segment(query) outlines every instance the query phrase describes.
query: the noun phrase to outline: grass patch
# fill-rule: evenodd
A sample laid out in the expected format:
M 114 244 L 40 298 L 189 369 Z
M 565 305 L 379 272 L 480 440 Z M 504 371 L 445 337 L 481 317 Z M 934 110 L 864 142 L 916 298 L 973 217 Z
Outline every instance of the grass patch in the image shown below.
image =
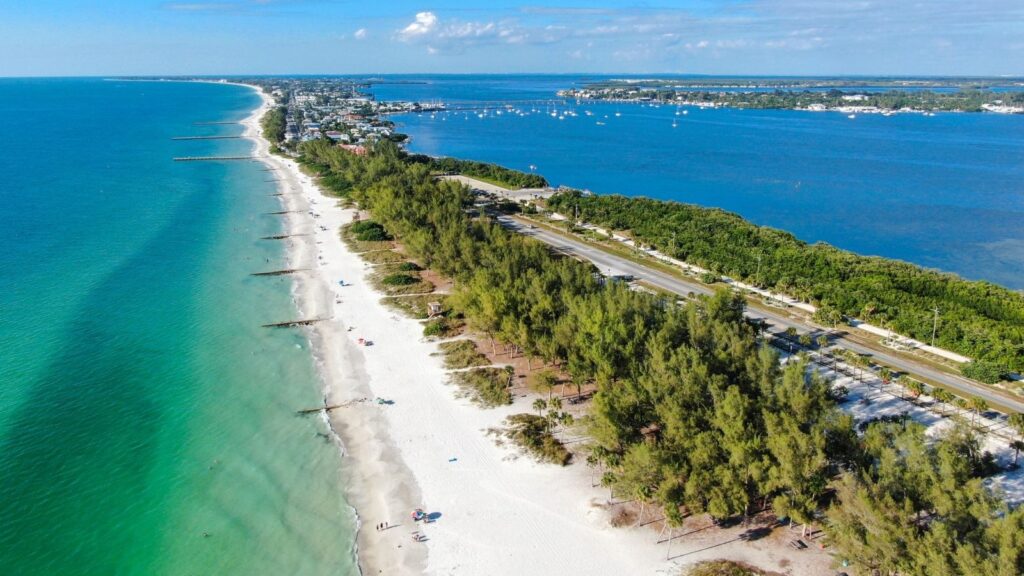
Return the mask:
M 390 296 L 406 294 L 426 294 L 434 291 L 434 285 L 430 282 L 421 278 L 418 273 L 399 271 L 397 266 L 390 264 L 386 264 L 377 266 L 377 270 L 370 278 L 375 288 Z
M 504 433 L 507 438 L 541 461 L 565 466 L 571 461 L 572 455 L 559 440 L 555 438 L 551 432 L 548 420 L 543 417 L 526 413 L 511 415 L 506 420 L 507 428 Z
M 495 407 L 512 403 L 512 396 L 509 386 L 509 375 L 506 370 L 498 368 L 478 368 L 452 374 L 453 382 L 459 387 L 461 392 L 460 397 L 467 397 L 475 403 L 484 407 Z
M 372 264 L 391 264 L 404 261 L 404 256 L 392 250 L 376 250 L 378 251 L 365 252 L 360 255 L 363 260 Z
M 446 300 L 446 296 L 442 294 L 418 294 L 407 296 L 391 296 L 385 297 L 380 301 L 391 308 L 399 311 L 409 317 L 422 320 L 428 318 L 428 304 L 435 301 L 440 303 L 443 311 L 447 311 Z
M 353 252 L 360 253 L 383 250 L 388 250 L 394 247 L 394 242 L 391 240 L 359 240 L 359 234 L 352 228 L 367 221 L 361 221 L 348 224 L 342 227 L 339 233 L 342 240 Z
M 490 362 L 484 354 L 479 353 L 474 342 L 470 340 L 458 340 L 454 341 L 441 343 L 439 347 L 444 357 L 446 368 L 453 369 L 457 369 L 488 365 Z
M 408 286 L 420 282 L 420 278 L 408 274 L 394 273 L 385 276 L 381 279 L 381 283 L 386 286 Z
M 462 330 L 464 323 L 461 319 L 455 318 L 439 317 L 425 323 L 423 332 L 425 337 L 429 337 L 446 338 L 458 335 Z
M 769 573 L 744 563 L 726 560 L 713 560 L 699 563 L 683 573 L 686 576 L 767 576 Z

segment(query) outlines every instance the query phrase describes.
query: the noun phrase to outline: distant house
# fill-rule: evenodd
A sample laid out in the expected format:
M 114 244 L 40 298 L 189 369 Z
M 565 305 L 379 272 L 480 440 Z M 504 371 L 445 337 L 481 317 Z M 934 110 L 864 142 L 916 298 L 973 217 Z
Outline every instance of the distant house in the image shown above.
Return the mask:
M 355 155 L 360 156 L 364 156 L 368 153 L 364 146 L 356 145 L 344 144 L 340 144 L 339 147 Z
M 337 131 L 328 131 L 324 134 L 329 138 L 334 141 L 341 141 L 343 136 L 346 136 L 342 133 Z

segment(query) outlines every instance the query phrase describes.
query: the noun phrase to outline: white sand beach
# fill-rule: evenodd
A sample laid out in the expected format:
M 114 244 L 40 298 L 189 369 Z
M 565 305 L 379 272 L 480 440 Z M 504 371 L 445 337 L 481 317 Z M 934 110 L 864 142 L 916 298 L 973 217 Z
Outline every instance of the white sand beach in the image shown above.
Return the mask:
M 245 121 L 246 135 L 256 141 L 256 154 L 275 171 L 288 215 L 288 233 L 309 235 L 289 238 L 290 268 L 308 268 L 312 271 L 296 275 L 296 300 L 301 318 L 324 318 L 310 328 L 313 348 L 324 381 L 328 404 L 367 399 L 331 412 L 330 421 L 343 443 L 346 495 L 361 519 L 357 542 L 363 574 L 509 575 L 534 574 L 646 575 L 678 573 L 678 567 L 706 559 L 729 558 L 792 574 L 817 574 L 829 564 L 825 555 L 811 551 L 787 554 L 776 542 L 744 542 L 735 530 L 712 529 L 673 539 L 669 562 L 667 544 L 657 544 L 660 521 L 646 527 L 612 528 L 606 489 L 592 486 L 590 472 L 581 461 L 565 468 L 538 463 L 485 434 L 511 413 L 531 412 L 528 398 L 517 398 L 515 405 L 486 411 L 456 397 L 437 352 L 437 344 L 423 339 L 421 324 L 384 306 L 365 278 L 370 268 L 339 241 L 338 228 L 353 218 L 353 211 L 341 209 L 333 198 L 325 197 L 294 161 L 268 154 L 268 143 L 259 136 L 258 119 L 271 103 L 265 95 L 263 108 Z M 436 517 L 430 524 L 412 523 L 409 512 L 419 507 Z M 417 529 L 427 538 L 423 543 L 412 540 Z M 374 526 L 386 520 L 392 527 L 381 532 Z M 372 346 L 359 346 L 358 338 L 370 339 Z M 388 406 L 376 403 L 376 397 L 394 402 Z

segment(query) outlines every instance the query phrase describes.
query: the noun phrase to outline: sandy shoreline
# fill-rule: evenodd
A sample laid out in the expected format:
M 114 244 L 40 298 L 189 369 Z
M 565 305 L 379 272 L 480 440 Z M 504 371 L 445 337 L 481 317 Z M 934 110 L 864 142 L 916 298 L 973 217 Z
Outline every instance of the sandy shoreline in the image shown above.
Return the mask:
M 365 360 L 338 308 L 343 304 L 344 289 L 338 285 L 338 279 L 353 276 L 343 272 L 363 268 L 354 254 L 343 264 L 340 252 L 344 249 L 336 230 L 353 215 L 334 206 L 334 200 L 322 196 L 309 177 L 302 174 L 294 161 L 269 154 L 269 143 L 260 136 L 259 119 L 273 104 L 268 97 L 257 90 L 263 100 L 262 106 L 244 121 L 244 136 L 255 141 L 255 156 L 276 172 L 283 209 L 296 213 L 287 215 L 286 234 L 305 234 L 288 240 L 288 268 L 310 268 L 314 273 L 294 276 L 293 296 L 301 318 L 331 318 L 309 329 L 314 359 L 323 382 L 325 402 L 333 404 L 374 397 L 367 385 L 369 378 L 364 369 Z M 403 512 L 419 505 L 419 493 L 412 475 L 403 465 L 382 421 L 379 407 L 369 402 L 361 402 L 332 414 L 328 423 L 338 436 L 345 459 L 344 478 L 347 499 L 357 512 L 357 545 L 360 568 L 364 574 L 420 574 L 424 572 L 426 552 L 423 546 L 412 546 L 411 538 L 400 541 L 397 528 L 379 534 L 373 527 L 384 520 L 397 525 Z
M 368 399 L 331 413 L 330 422 L 343 444 L 346 497 L 360 517 L 357 541 L 360 566 L 364 574 L 512 575 L 527 574 L 675 574 L 678 567 L 704 560 L 724 557 L 794 574 L 820 574 L 820 561 L 811 571 L 804 558 L 792 558 L 768 544 L 741 542 L 726 531 L 711 530 L 673 540 L 669 562 L 667 545 L 658 543 L 658 522 L 646 527 L 612 528 L 609 522 L 609 491 L 592 485 L 590 471 L 580 462 L 565 468 L 535 462 L 507 446 L 500 446 L 486 432 L 512 413 L 532 412 L 530 397 L 518 396 L 514 405 L 485 411 L 454 395 L 434 342 L 424 341 L 421 324 L 385 307 L 365 279 L 371 268 L 345 247 L 338 235 L 338 228 L 351 220 L 354 211 L 341 209 L 334 199 L 325 197 L 294 161 L 268 154 L 269 143 L 259 135 L 258 121 L 271 101 L 257 89 L 263 99 L 263 106 L 245 121 L 245 136 L 252 139 L 259 159 L 276 172 L 288 215 L 288 234 L 310 234 L 288 239 L 289 267 L 311 269 L 295 277 L 295 298 L 301 318 L 328 318 L 311 327 L 311 342 L 329 403 Z M 436 522 L 423 526 L 410 522 L 409 512 L 417 506 L 438 516 Z M 419 529 L 428 541 L 413 542 L 410 534 Z M 373 526 L 386 520 L 393 528 L 379 533 Z M 357 338 L 371 339 L 373 346 L 358 346 Z M 393 400 L 392 405 L 378 405 L 373 398 Z

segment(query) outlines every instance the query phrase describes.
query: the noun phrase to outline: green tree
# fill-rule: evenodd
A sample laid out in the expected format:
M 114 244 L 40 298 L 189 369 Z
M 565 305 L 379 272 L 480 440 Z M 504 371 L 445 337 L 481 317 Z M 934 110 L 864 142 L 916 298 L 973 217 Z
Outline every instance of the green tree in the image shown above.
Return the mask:
M 979 397 L 972 397 L 969 403 L 969 407 L 973 414 L 972 419 L 972 425 L 976 424 L 976 419 L 979 414 L 988 410 L 989 406 L 985 400 Z
M 1024 441 L 1019 440 L 1015 440 L 1010 442 L 1009 447 L 1015 450 L 1014 458 L 1012 466 L 1015 468 L 1017 467 L 1018 459 L 1020 450 L 1024 448 Z
M 533 388 L 539 393 L 546 394 L 548 400 L 551 400 L 551 395 L 558 378 L 550 371 L 545 370 L 533 374 L 531 380 Z
M 945 412 L 945 406 L 950 404 L 954 402 L 955 396 L 949 392 L 940 388 L 938 388 L 933 391 L 932 395 L 936 401 L 943 405 L 943 415 Z
M 1008 416 L 1008 423 L 1010 427 L 1014 429 L 1018 435 L 1024 437 L 1024 414 L 1020 413 L 1013 413 Z

